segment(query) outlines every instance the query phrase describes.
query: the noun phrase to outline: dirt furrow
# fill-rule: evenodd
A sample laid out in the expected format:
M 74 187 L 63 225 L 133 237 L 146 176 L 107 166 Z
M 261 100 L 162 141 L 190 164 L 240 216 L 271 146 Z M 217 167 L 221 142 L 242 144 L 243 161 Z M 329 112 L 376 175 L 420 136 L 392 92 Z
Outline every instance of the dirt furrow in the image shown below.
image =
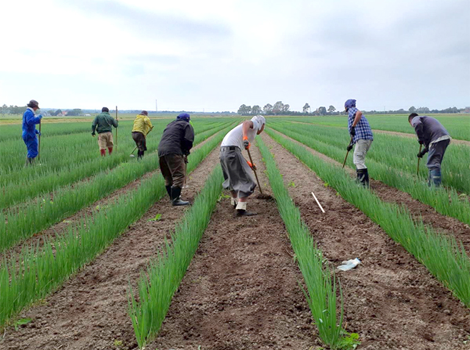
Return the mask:
M 455 218 L 443 215 L 437 212 L 434 208 L 415 199 L 410 195 L 395 188 L 387 185 L 379 181 L 372 179 L 370 183 L 371 189 L 383 202 L 390 202 L 406 206 L 415 220 L 422 219 L 425 224 L 430 225 L 439 231 L 445 234 L 454 236 L 458 240 L 462 242 L 467 252 L 470 252 L 470 226 L 461 222 Z M 281 134 L 284 137 L 302 146 L 310 152 L 315 155 L 326 161 L 341 167 L 342 164 L 331 158 L 308 147 L 293 139 Z M 345 170 L 354 177 L 356 176 L 355 171 L 347 166 Z M 373 167 L 370 170 L 373 177 Z
M 303 278 L 293 258 L 293 252 L 275 202 L 257 199 L 254 194 L 248 204 L 248 209 L 257 212 L 258 216 L 237 218 L 229 198 L 225 198 L 218 204 L 199 246 L 198 250 L 179 289 L 172 302 L 169 312 L 157 340 L 148 348 L 169 349 L 197 349 L 199 345 L 204 350 L 279 349 L 308 349 L 312 346 L 320 344 L 315 336 L 308 305 L 298 284 Z M 270 193 L 268 181 L 264 173 L 265 168 L 258 150 L 252 147 L 252 155 L 257 166 L 263 192 Z
M 13 254 L 21 252 L 22 248 L 25 246 L 41 246 L 44 244 L 44 240 L 65 233 L 72 224 L 82 219 L 83 217 L 90 216 L 97 210 L 105 209 L 107 206 L 111 205 L 121 196 L 138 188 L 143 180 L 145 180 L 160 172 L 160 169 L 158 169 L 147 173 L 123 187 L 120 188 L 114 191 L 107 196 L 82 209 L 69 217 L 65 218 L 60 222 L 36 234 L 32 237 L 19 243 L 19 244 L 0 255 L 0 262 L 4 257 L 8 258 Z M 194 147 L 193 151 L 203 146 L 205 143 L 210 141 L 215 135 L 213 135 L 208 138 Z M 158 162 L 158 157 L 156 157 L 154 161 Z M 189 161 L 191 161 L 191 156 L 188 157 Z
M 363 262 L 356 269 L 345 272 L 338 272 L 343 292 L 345 313 L 345 323 L 349 331 L 359 332 L 362 342 L 361 349 L 373 350 L 378 349 L 449 350 L 468 349 L 464 342 L 470 334 L 470 315 L 467 309 L 419 263 L 399 245 L 395 242 L 363 213 L 337 195 L 334 189 L 324 186 L 322 180 L 296 158 L 267 135 L 263 135 L 263 139 L 274 154 L 277 164 L 283 176 L 284 182 L 320 248 L 332 266 L 339 266 L 343 260 L 358 258 Z M 326 212 L 322 213 L 311 194 L 313 190 Z
M 4 338 L 0 339 L 0 348 L 10 349 L 133 349 L 137 347 L 131 322 L 127 312 L 129 283 L 135 288 L 140 274 L 157 252 L 177 222 L 184 215 L 185 207 L 172 207 L 167 196 L 154 205 L 139 221 L 129 227 L 129 230 L 115 241 L 110 248 L 68 282 L 57 292 L 46 299 L 44 304 L 21 313 L 20 317 L 33 319 L 30 323 L 16 331 L 11 327 L 7 329 Z M 214 166 L 218 164 L 218 148 L 216 147 L 190 176 L 187 182 L 188 187 L 183 190 L 182 197 L 192 201 L 203 186 Z M 161 214 L 160 221 L 148 221 L 157 215 Z

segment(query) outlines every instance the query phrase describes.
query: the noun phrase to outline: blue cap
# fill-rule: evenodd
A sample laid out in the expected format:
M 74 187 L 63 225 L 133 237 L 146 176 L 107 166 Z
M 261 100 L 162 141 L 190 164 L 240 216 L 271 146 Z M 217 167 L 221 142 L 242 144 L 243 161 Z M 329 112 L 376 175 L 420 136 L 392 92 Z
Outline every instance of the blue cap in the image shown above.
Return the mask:
M 182 113 L 177 116 L 177 120 L 184 120 L 188 122 L 190 121 L 190 115 L 187 113 Z

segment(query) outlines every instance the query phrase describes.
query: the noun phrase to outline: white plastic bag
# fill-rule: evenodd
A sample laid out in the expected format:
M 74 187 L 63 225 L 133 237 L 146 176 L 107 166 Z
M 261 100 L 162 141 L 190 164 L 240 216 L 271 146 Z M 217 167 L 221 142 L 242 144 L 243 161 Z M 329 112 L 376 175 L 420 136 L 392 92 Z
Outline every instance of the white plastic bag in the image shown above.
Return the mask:
M 344 271 L 346 271 L 354 268 L 362 262 L 357 258 L 346 261 L 344 261 L 343 260 L 342 265 L 338 266 L 338 269 Z

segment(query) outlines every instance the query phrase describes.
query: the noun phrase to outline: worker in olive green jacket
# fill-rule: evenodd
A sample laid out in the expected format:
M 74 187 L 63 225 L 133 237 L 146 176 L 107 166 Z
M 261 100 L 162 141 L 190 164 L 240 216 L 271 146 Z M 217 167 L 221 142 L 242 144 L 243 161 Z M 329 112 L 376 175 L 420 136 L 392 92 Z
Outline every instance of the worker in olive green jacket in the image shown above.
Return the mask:
M 110 155 L 113 150 L 113 146 L 112 127 L 118 128 L 118 123 L 109 113 L 109 109 L 103 106 L 101 114 L 97 115 L 93 122 L 92 127 L 92 136 L 95 137 L 95 129 L 98 133 L 98 143 L 100 148 L 101 156 L 105 156 L 106 152 L 107 147 Z
M 138 115 L 137 115 L 134 121 L 132 132 L 132 137 L 135 142 L 138 149 L 138 160 L 142 159 L 144 153 L 147 149 L 146 144 L 146 137 L 153 128 L 152 124 L 148 116 L 148 111 L 143 111 Z

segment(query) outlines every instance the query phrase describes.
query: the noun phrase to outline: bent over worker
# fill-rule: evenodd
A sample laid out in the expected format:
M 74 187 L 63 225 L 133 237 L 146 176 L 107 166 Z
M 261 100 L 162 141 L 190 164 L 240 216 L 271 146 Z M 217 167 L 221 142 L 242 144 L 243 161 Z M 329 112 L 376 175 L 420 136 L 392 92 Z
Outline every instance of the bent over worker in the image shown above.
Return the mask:
M 428 152 L 429 152 L 426 165 L 429 173 L 428 180 L 428 185 L 438 187 L 441 185 L 441 164 L 447 147 L 451 141 L 451 137 L 447 131 L 437 119 L 426 116 L 420 116 L 416 113 L 411 113 L 408 118 L 410 125 L 414 128 L 420 144 L 425 146 L 421 152 L 417 154 L 417 157 L 421 158 Z
M 373 134 L 368 121 L 361 111 L 356 108 L 356 99 L 348 99 L 345 103 L 345 109 L 348 114 L 348 127 L 351 138 L 351 142 L 347 148 L 348 152 L 354 147 L 353 161 L 356 167 L 357 180 L 364 188 L 369 188 L 369 177 L 368 170 L 365 164 L 365 157 L 373 141 Z
M 135 142 L 138 149 L 138 159 L 142 159 L 144 153 L 147 149 L 146 144 L 146 137 L 153 128 L 152 124 L 148 116 L 148 111 L 143 111 L 138 115 L 137 115 L 134 121 L 132 132 L 132 136 Z
M 40 132 L 36 129 L 35 125 L 40 123 L 43 115 L 35 116 L 35 112 L 39 109 L 38 103 L 36 100 L 32 100 L 27 104 L 27 108 L 23 115 L 22 126 L 22 137 L 25 144 L 27 148 L 27 154 L 26 165 L 32 165 L 35 159 L 38 155 L 38 142 L 37 135 L 40 135 Z
M 248 216 L 255 215 L 257 213 L 247 212 L 247 199 L 254 191 L 256 184 L 251 169 L 256 170 L 256 166 L 245 160 L 242 154 L 242 149 L 249 150 L 251 144 L 254 140 L 256 135 L 259 135 L 264 129 L 266 122 L 264 116 L 258 115 L 247 121 L 245 121 L 230 131 L 224 138 L 221 145 L 220 156 L 220 161 L 223 172 L 224 180 L 223 187 L 231 191 L 231 203 L 237 211 L 237 216 Z
M 112 127 L 118 128 L 118 121 L 113 118 L 109 113 L 109 109 L 103 106 L 101 114 L 97 115 L 93 122 L 92 127 L 92 136 L 95 137 L 95 129 L 98 134 L 98 142 L 100 149 L 101 156 L 106 156 L 106 149 L 107 147 L 110 155 L 112 154 L 114 143 L 113 144 Z
M 165 180 L 166 189 L 173 206 L 178 206 L 189 205 L 190 203 L 181 199 L 181 191 L 184 184 L 186 173 L 186 167 L 185 165 L 188 161 L 188 156 L 193 145 L 194 139 L 194 130 L 190 122 L 190 115 L 187 113 L 182 113 L 177 116 L 176 120 L 168 124 L 164 131 L 158 147 L 159 162 L 161 172 Z

